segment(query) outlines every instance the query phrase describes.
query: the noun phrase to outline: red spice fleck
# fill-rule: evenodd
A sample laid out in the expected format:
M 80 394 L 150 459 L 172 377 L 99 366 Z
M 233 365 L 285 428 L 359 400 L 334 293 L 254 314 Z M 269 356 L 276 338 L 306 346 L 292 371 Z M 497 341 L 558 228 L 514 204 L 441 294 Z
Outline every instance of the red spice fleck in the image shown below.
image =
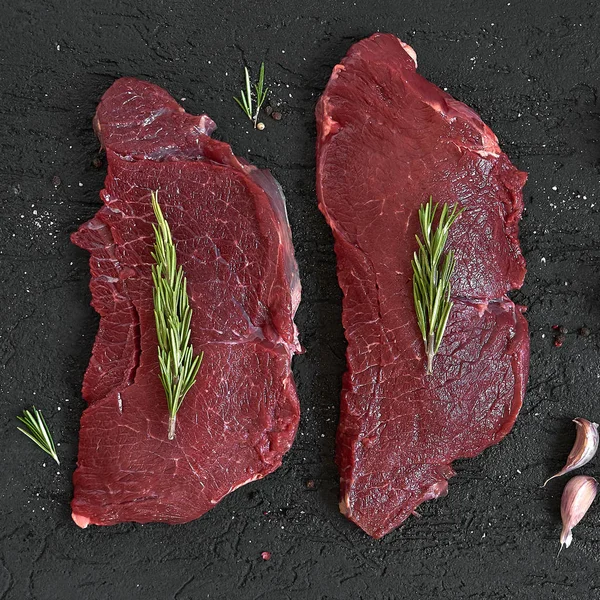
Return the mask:
M 266 561 L 270 560 L 271 556 L 271 553 L 267 551 L 265 551 L 261 553 L 261 555 L 262 559 Z
M 560 348 L 563 344 L 565 340 L 565 336 L 561 334 L 559 335 L 557 335 L 554 340 L 554 346 L 558 348 Z

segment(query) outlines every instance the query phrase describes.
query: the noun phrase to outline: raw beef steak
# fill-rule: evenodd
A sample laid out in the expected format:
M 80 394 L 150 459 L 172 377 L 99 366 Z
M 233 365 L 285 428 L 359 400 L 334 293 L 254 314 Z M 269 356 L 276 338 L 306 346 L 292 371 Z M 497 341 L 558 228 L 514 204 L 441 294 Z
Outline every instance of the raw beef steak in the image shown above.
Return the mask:
M 182 523 L 200 517 L 228 493 L 275 470 L 292 443 L 299 420 L 299 408 L 290 363 L 299 346 L 293 318 L 300 300 L 300 286 L 282 190 L 270 174 L 235 158 L 229 145 L 209 138 L 215 126 L 208 116 L 190 116 L 160 87 L 131 77 L 117 80 L 102 98 L 93 125 L 107 153 L 108 174 L 101 196 L 105 206 L 73 235 L 73 242 L 90 251 L 92 305 L 102 317 L 82 392 L 89 405 L 82 415 L 78 464 L 74 476 L 73 518 L 78 525 L 109 525 L 125 521 Z M 150 251 L 154 242 L 151 224 L 155 221 L 149 197 L 155 189 L 177 246 L 178 260 L 186 273 L 193 316 L 192 341 L 196 352 L 205 351 L 197 381 L 178 412 L 176 439 L 167 440 L 168 413 L 164 392 L 158 377 L 157 342 L 153 312 Z
M 320 208 L 334 232 L 339 282 L 344 294 L 343 321 L 348 345 L 337 444 L 337 459 L 341 476 L 341 511 L 370 535 L 379 538 L 402 523 L 422 502 L 446 494 L 454 459 L 474 456 L 509 433 L 521 406 L 528 372 L 528 329 L 521 309 L 506 297 L 507 292 L 522 285 L 526 269 L 517 238 L 526 175 L 514 168 L 499 147 L 495 136 L 473 111 L 418 75 L 414 50 L 392 35 L 377 34 L 354 45 L 334 71 L 317 107 L 317 190 Z M 431 376 L 426 376 L 424 347 L 413 307 L 411 257 L 416 248 L 415 235 L 419 230 L 418 207 L 432 196 L 437 203 L 457 203 L 466 209 L 452 228 L 447 248 L 454 249 L 457 264 L 452 282 L 455 305 Z

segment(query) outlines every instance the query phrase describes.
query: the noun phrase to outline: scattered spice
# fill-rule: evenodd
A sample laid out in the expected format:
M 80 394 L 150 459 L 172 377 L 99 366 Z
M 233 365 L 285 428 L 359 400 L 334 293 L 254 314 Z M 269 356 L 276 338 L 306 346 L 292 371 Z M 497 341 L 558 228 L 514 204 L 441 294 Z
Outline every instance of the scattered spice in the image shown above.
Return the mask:
M 92 161 L 92 166 L 97 169 L 99 169 L 103 166 L 103 162 L 101 158 L 102 157 L 96 156 Z
M 261 556 L 264 561 L 267 561 L 271 559 L 271 553 L 267 551 L 265 551 L 261 553 Z
M 271 118 L 274 119 L 276 121 L 280 121 L 282 117 L 282 116 L 281 112 L 275 111 L 273 113 L 272 111 Z
M 57 175 L 55 175 L 52 179 L 52 185 L 56 188 L 58 188 L 61 184 L 62 182 L 59 176 Z
M 586 327 L 583 327 L 579 329 L 579 332 L 578 332 L 581 337 L 589 337 L 591 333 L 590 329 Z
M 306 482 L 306 487 L 309 489 L 314 489 L 315 487 L 315 481 L 311 479 Z
M 265 112 L 267 116 L 269 116 L 271 115 L 273 111 L 273 107 L 270 105 L 269 105 L 265 107 L 264 112 Z
M 588 463 L 595 455 L 598 449 L 599 441 L 598 424 L 594 423 L 582 418 L 577 418 L 573 420 L 577 427 L 577 433 L 574 445 L 568 456 L 565 466 L 557 473 L 545 481 L 543 487 L 552 479 L 563 475 Z
M 572 530 L 582 519 L 593 502 L 597 493 L 597 483 L 594 478 L 587 476 L 576 476 L 567 483 L 563 492 L 561 502 L 561 514 L 563 525 L 560 538 L 561 550 L 563 546 L 569 547 L 573 539 Z
M 565 342 L 566 338 L 564 334 L 559 334 L 555 337 L 554 342 L 554 346 L 558 348 L 562 347 L 563 343 Z
M 560 334 L 566 335 L 569 331 L 567 327 L 560 325 L 556 324 L 552 326 L 552 329 Z

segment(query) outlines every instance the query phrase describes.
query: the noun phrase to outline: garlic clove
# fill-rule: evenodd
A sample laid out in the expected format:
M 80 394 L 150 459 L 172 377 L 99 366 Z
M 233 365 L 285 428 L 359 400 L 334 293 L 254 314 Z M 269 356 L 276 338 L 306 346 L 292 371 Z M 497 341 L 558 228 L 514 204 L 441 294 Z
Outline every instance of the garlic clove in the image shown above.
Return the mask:
M 560 537 L 560 541 L 561 547 L 569 547 L 573 539 L 572 530 L 581 520 L 584 516 L 596 497 L 598 485 L 594 478 L 587 476 L 575 476 L 566 485 L 563 492 L 561 502 L 561 515 L 563 526 Z
M 594 423 L 582 418 L 577 418 L 573 420 L 577 427 L 577 433 L 574 445 L 567 459 L 565 466 L 557 473 L 545 481 L 542 487 L 545 487 L 550 480 L 565 474 L 586 464 L 593 458 L 597 451 L 599 443 L 599 439 L 598 424 Z

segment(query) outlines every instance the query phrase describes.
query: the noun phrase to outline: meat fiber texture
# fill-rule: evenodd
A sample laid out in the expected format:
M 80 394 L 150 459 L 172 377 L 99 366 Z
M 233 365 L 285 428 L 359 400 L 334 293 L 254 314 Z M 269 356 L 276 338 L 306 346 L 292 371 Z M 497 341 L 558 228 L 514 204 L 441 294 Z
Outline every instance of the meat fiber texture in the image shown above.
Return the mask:
M 216 125 L 207 116 L 190 116 L 161 87 L 132 78 L 121 78 L 102 96 L 93 125 L 107 153 L 108 173 L 101 195 L 104 206 L 71 237 L 75 244 L 90 251 L 92 304 L 101 318 L 82 393 L 88 404 L 81 421 L 78 463 L 74 476 L 73 518 L 78 525 L 109 525 L 125 521 L 181 523 L 200 517 L 228 493 L 275 470 L 292 444 L 299 420 L 299 406 L 290 365 L 292 356 L 301 349 L 293 319 L 300 299 L 300 286 L 283 193 L 271 175 L 236 158 L 227 144 L 209 138 Z M 192 310 L 192 342 L 196 352 L 205 351 L 198 378 L 178 412 L 175 440 L 167 440 L 168 409 L 159 376 L 151 275 L 154 217 L 149 193 L 155 189 L 176 243 L 178 261 L 185 271 Z
M 522 404 L 528 372 L 529 354 L 528 328 L 522 310 L 507 297 L 508 292 L 522 285 L 526 269 L 518 241 L 518 223 L 523 209 L 522 190 L 527 175 L 517 170 L 499 147 L 495 135 L 472 110 L 417 74 L 415 51 L 391 34 L 377 34 L 354 45 L 334 71 L 317 107 L 317 189 L 319 205 L 334 233 L 339 283 L 343 291 L 343 323 L 348 344 L 337 441 L 337 458 L 341 479 L 341 511 L 371 536 L 378 538 L 400 525 L 423 502 L 446 494 L 454 460 L 474 456 L 501 440 L 511 429 Z M 426 375 L 424 345 L 417 323 L 413 302 L 411 257 L 416 249 L 415 234 L 419 232 L 418 207 L 432 196 L 435 203 L 457 204 L 465 210 L 451 229 L 447 247 L 455 251 L 456 267 L 452 280 L 454 307 L 431 376 Z

